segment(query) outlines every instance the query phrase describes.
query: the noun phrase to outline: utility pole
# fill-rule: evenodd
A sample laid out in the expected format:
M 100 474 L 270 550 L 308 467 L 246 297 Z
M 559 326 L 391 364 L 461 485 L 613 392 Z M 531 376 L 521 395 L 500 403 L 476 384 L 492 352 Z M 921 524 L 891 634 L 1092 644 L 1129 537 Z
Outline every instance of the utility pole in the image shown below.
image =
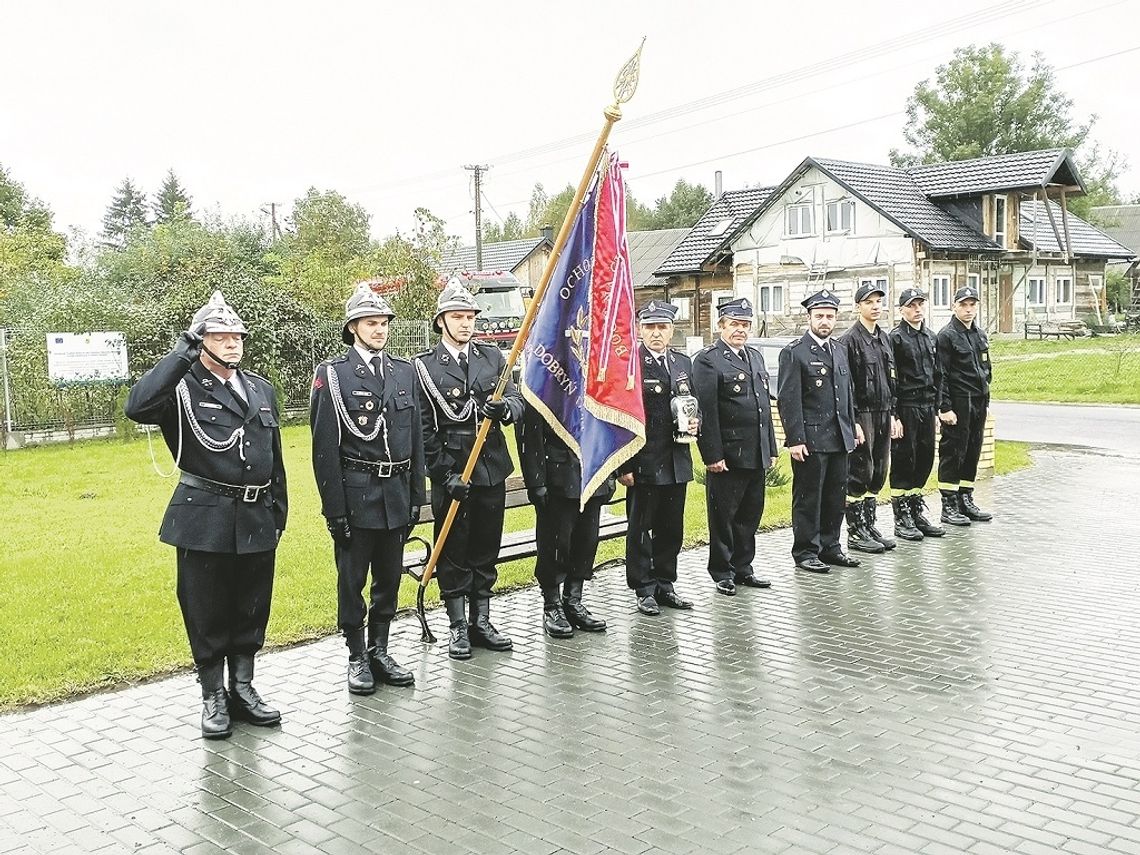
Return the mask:
M 269 209 L 261 208 L 262 212 L 270 217 L 271 221 L 271 233 L 274 240 L 280 238 L 280 231 L 276 212 L 277 206 L 277 202 L 271 202 L 267 204 Z
M 483 173 L 489 170 L 489 165 L 470 164 L 463 166 L 465 170 L 473 172 L 474 182 L 475 209 L 476 261 L 476 270 L 482 270 L 482 251 L 483 239 L 481 223 L 481 203 L 482 199 L 481 182 Z

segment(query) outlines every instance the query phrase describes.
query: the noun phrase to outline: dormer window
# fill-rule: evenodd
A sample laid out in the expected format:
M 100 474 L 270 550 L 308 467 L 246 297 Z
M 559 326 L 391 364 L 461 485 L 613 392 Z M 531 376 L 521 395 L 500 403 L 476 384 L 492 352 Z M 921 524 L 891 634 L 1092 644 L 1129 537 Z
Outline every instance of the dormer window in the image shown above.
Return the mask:
M 995 195 L 993 198 L 993 212 L 994 212 L 992 237 L 995 243 L 1002 248 L 1006 248 L 1007 221 L 1007 197 L 1003 195 Z
M 854 228 L 854 217 L 855 209 L 854 202 L 850 200 L 834 200 L 826 203 L 826 229 L 828 233 L 851 233 Z

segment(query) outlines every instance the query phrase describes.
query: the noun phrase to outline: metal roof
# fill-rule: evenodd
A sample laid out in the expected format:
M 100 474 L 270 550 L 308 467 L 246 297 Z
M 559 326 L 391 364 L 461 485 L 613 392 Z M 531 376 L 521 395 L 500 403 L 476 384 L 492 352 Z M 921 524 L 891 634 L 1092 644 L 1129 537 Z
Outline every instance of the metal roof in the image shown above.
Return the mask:
M 906 170 L 923 194 L 929 197 L 968 196 L 1007 190 L 1038 188 L 1051 183 L 1084 186 L 1068 149 L 1057 148 L 910 167 Z
M 1137 255 L 1136 251 L 1130 249 L 1070 212 L 1067 216 L 1072 255 L 1106 258 L 1131 258 Z M 1032 248 L 1036 238 L 1038 252 L 1061 253 L 1062 249 L 1058 241 L 1052 224 L 1042 203 L 1036 200 L 1025 200 L 1020 203 L 1020 223 L 1019 232 L 1020 242 L 1027 248 Z M 1062 210 L 1059 204 L 1049 201 L 1059 231 L 1064 235 L 1064 227 L 1062 221 Z
M 1129 205 L 1099 206 L 1091 209 L 1094 216 L 1101 230 L 1123 246 L 1129 248 L 1136 254 L 1140 254 L 1140 203 Z
M 633 283 L 636 288 L 654 284 L 654 272 L 690 232 L 688 228 L 633 231 L 627 233 Z
M 513 271 L 543 244 L 551 245 L 546 237 L 538 237 L 484 244 L 482 254 L 482 267 L 484 271 L 500 270 Z M 476 249 L 472 246 L 462 246 L 443 257 L 440 266 L 441 272 L 448 273 L 457 270 L 476 270 Z
M 773 191 L 773 187 L 759 187 L 724 192 L 711 206 L 654 272 L 658 276 L 663 276 L 702 272 L 704 264 L 731 242 L 740 227 L 744 225 Z

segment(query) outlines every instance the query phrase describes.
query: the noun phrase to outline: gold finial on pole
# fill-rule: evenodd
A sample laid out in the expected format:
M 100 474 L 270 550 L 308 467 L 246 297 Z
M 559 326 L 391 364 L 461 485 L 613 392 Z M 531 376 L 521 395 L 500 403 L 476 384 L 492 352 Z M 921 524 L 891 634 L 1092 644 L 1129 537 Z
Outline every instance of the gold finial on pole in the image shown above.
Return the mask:
M 613 87 L 614 102 L 604 110 L 607 120 L 618 121 L 621 117 L 620 105 L 630 101 L 635 93 L 639 82 L 641 54 L 646 40 L 644 36 L 641 43 L 635 52 L 619 71 L 615 79 Z

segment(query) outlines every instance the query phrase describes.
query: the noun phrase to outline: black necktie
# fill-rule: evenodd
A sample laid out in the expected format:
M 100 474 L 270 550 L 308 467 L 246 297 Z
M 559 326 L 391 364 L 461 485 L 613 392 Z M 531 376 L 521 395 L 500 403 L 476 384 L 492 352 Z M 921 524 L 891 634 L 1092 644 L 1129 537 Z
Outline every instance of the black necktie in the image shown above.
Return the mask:
M 370 362 L 382 391 L 384 387 L 384 377 L 382 369 L 382 359 L 379 355 L 371 357 Z
M 460 352 L 458 355 L 458 361 L 466 381 L 469 377 L 468 368 L 468 358 L 466 352 Z
M 663 370 L 668 374 L 668 367 L 666 358 L 663 354 L 662 356 L 658 357 L 658 363 Z
M 246 401 L 239 393 L 232 379 L 225 380 L 225 384 L 243 416 L 248 413 L 248 407 Z

